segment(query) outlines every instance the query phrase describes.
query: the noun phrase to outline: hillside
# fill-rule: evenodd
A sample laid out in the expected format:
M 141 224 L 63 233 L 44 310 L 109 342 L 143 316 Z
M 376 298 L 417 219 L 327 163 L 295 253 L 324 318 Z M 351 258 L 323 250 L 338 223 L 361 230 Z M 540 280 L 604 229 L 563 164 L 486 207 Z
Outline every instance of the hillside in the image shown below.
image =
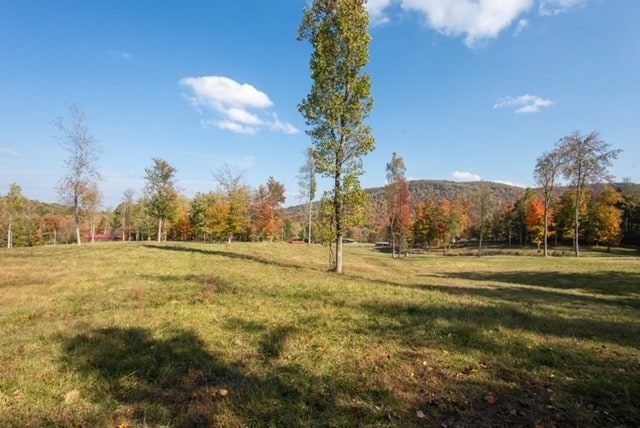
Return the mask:
M 418 203 L 425 200 L 433 199 L 437 200 L 444 199 L 452 200 L 459 199 L 464 199 L 473 200 L 479 192 L 480 186 L 485 186 L 489 191 L 489 199 L 505 205 L 516 202 L 524 193 L 524 189 L 519 187 L 499 183 L 489 182 L 456 182 L 441 180 L 414 180 L 409 182 L 409 189 L 412 203 Z M 384 187 L 367 189 L 367 192 L 373 200 L 384 197 Z
M 412 204 L 417 204 L 423 201 L 431 199 L 439 200 L 444 199 L 452 200 L 461 199 L 473 200 L 478 193 L 480 186 L 484 185 L 489 191 L 488 199 L 495 205 L 502 206 L 515 203 L 524 194 L 525 189 L 500 183 L 488 182 L 455 182 L 443 180 L 413 180 L 409 182 L 409 191 Z M 384 198 L 385 187 L 377 187 L 373 188 L 365 189 L 371 200 L 376 201 Z M 288 213 L 293 214 L 303 210 L 304 205 L 297 205 L 287 208 Z

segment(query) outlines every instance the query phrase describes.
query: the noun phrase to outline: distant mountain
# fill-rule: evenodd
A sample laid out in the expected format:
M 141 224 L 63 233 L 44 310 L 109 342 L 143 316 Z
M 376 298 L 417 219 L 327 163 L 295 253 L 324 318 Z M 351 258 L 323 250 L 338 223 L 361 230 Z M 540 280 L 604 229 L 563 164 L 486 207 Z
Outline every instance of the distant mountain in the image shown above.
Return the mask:
M 514 203 L 521 198 L 525 191 L 525 189 L 519 187 L 493 182 L 455 182 L 443 180 L 413 180 L 409 182 L 409 190 L 412 204 L 416 204 L 426 200 L 439 200 L 446 199 L 452 201 L 456 199 L 465 199 L 473 201 L 476 197 L 481 186 L 485 186 L 489 192 L 489 200 L 505 205 Z M 369 188 L 365 190 L 373 200 L 384 197 L 385 187 Z
M 481 186 L 485 186 L 489 190 L 488 199 L 492 205 L 502 207 L 514 203 L 524 195 L 526 189 L 519 187 L 500 183 L 490 182 L 455 182 L 443 180 L 413 180 L 409 182 L 409 188 L 411 203 L 415 205 L 421 202 L 432 199 L 437 200 L 447 199 L 451 201 L 458 199 L 466 199 L 473 202 L 477 196 L 479 190 Z M 385 187 L 377 187 L 373 188 L 365 189 L 372 201 L 378 201 L 385 197 Z M 304 205 L 289 206 L 286 211 L 291 214 L 300 212 L 304 209 Z

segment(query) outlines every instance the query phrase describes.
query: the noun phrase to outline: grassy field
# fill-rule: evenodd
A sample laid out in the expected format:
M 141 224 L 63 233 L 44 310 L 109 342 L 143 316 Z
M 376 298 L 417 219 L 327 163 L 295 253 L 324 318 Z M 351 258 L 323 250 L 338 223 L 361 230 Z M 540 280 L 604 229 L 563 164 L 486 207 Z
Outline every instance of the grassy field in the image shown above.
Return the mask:
M 494 255 L 489 257 L 421 255 L 395 261 L 364 246 L 347 247 L 345 276 L 328 273 L 326 248 L 284 244 L 112 244 L 0 250 L 0 427 L 76 426 L 132 427 L 137 426 L 437 426 L 640 426 L 640 258 L 633 256 L 542 257 Z

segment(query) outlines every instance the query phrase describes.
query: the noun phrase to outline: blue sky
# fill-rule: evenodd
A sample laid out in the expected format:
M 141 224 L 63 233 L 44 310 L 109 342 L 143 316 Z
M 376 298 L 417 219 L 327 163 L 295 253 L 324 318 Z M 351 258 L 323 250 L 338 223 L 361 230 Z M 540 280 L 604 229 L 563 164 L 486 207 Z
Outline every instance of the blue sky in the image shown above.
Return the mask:
M 310 90 L 310 45 L 295 40 L 306 0 L 187 0 L 183 1 L 123 0 L 70 1 L 0 0 L 0 194 L 5 194 L 13 181 L 21 185 L 25 196 L 49 202 L 56 202 L 55 184 L 64 172 L 65 152 L 59 147 L 54 120 L 75 103 L 85 111 L 89 129 L 103 147 L 99 167 L 104 179 L 101 185 L 107 206 L 117 205 L 126 189 L 133 188 L 141 196 L 144 172 L 154 157 L 162 157 L 177 168 L 177 184 L 187 196 L 216 189 L 212 173 L 226 163 L 238 172 L 243 171 L 248 184 L 255 187 L 273 176 L 288 188 L 288 205 L 297 203 L 296 174 L 309 140 L 297 106 Z M 640 182 L 640 24 L 640 1 L 629 0 L 369 0 L 372 28 L 371 60 L 367 70 L 372 75 L 375 109 L 368 121 L 377 139 L 377 150 L 365 158 L 364 187 L 384 186 L 385 165 L 394 151 L 405 159 L 411 179 L 484 180 L 531 186 L 535 159 L 562 137 L 576 131 L 599 131 L 603 139 L 623 151 L 611 171 L 618 178 Z

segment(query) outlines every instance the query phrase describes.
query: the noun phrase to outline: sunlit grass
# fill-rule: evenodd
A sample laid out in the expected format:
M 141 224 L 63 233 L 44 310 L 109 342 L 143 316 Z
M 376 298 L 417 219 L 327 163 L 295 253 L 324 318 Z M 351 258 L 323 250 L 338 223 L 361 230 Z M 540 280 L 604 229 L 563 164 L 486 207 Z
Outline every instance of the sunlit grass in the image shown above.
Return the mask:
M 0 252 L 0 426 L 211 426 L 391 425 L 396 426 L 510 425 L 637 426 L 640 422 L 640 259 L 633 253 L 612 255 L 599 251 L 582 258 L 493 255 L 488 257 L 423 255 L 394 260 L 365 246 L 347 246 L 345 276 L 327 272 L 327 250 L 318 246 L 279 244 L 113 244 L 4 250 Z

